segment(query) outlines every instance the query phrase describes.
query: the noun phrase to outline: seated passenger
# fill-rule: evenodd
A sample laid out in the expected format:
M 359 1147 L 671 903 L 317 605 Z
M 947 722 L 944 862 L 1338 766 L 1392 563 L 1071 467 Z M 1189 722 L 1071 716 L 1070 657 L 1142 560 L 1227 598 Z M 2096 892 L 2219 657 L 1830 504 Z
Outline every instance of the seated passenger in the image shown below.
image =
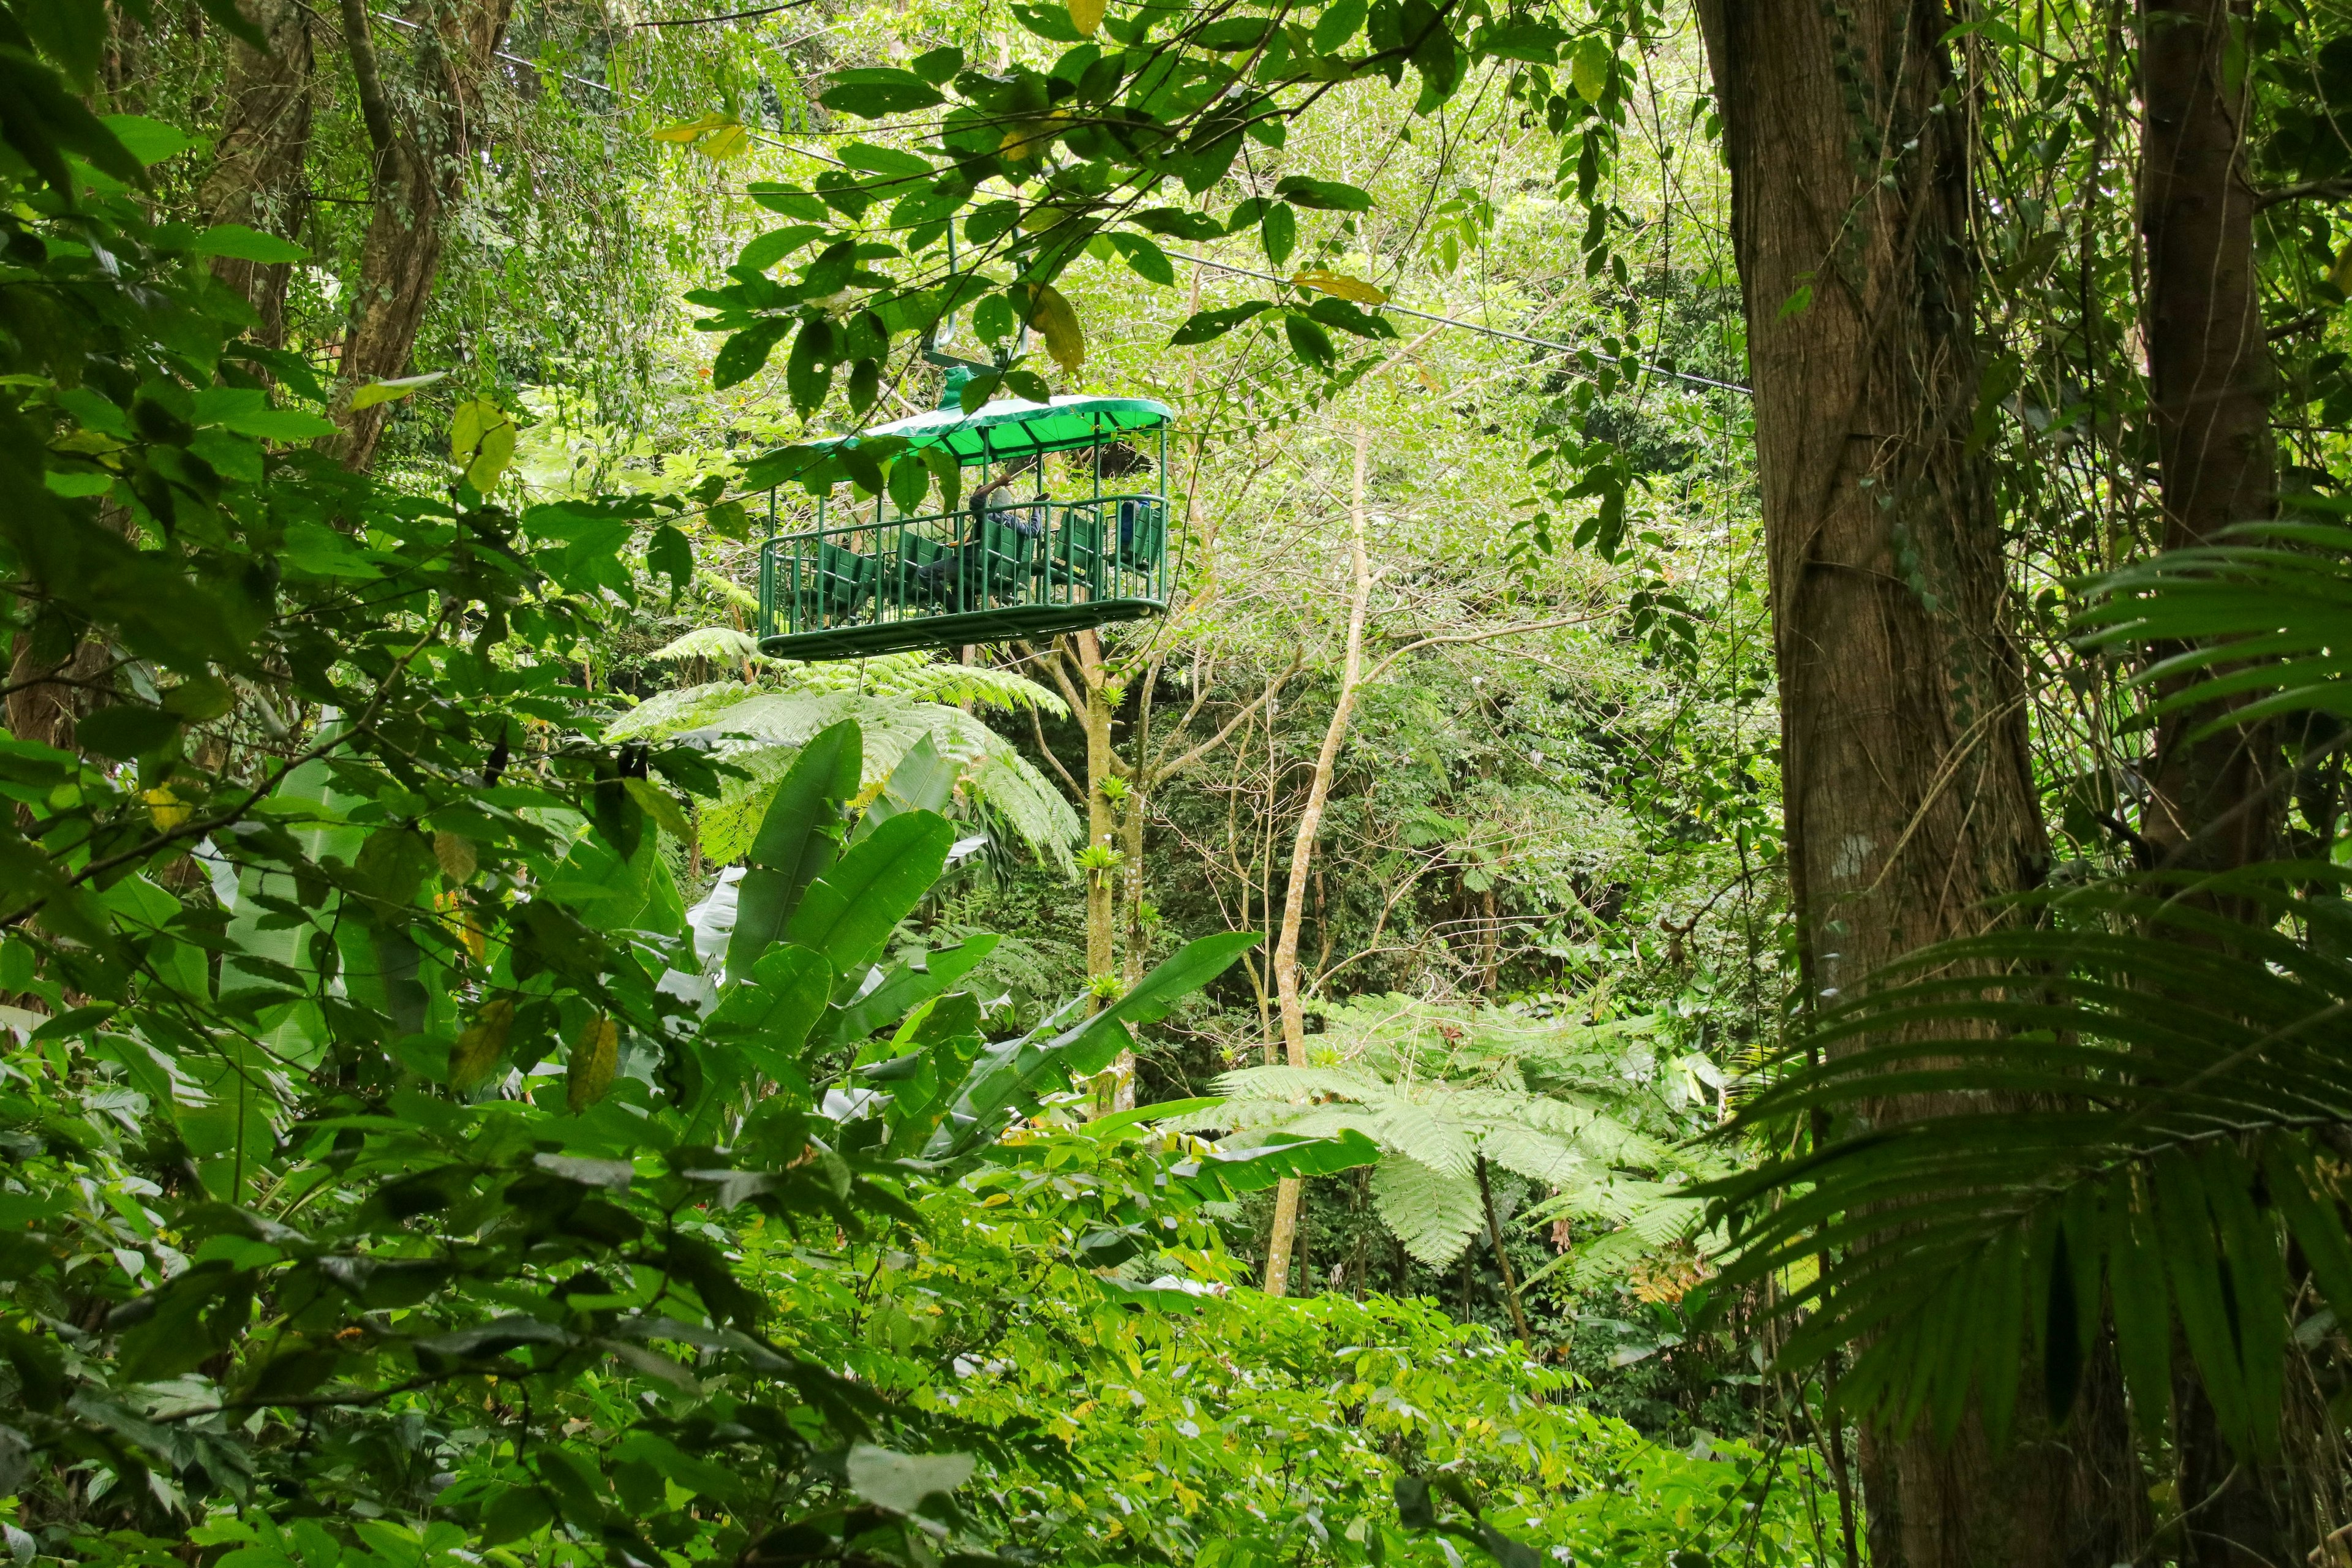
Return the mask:
M 971 496 L 969 504 L 975 539 L 981 525 L 992 511 L 1013 513 L 1003 519 L 1015 531 L 1026 537 L 1036 538 L 1043 534 L 1042 508 L 1033 507 L 1024 511 L 1000 502 L 998 498 L 1030 470 L 1034 464 L 1033 460 L 976 488 Z

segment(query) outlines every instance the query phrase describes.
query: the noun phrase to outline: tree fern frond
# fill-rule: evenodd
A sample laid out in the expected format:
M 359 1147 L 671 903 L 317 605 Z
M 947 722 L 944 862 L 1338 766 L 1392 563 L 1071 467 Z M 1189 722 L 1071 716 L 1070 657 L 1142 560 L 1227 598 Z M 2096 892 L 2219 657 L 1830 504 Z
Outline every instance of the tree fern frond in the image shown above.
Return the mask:
M 1212 1092 L 1239 1100 L 1266 1100 L 1302 1103 L 1328 1096 L 1360 1101 L 1375 1098 L 1384 1101 L 1393 1095 L 1390 1085 L 1375 1074 L 1357 1068 L 1320 1067 L 1295 1068 L 1281 1064 L 1235 1069 L 1217 1078 Z
M 752 773 L 750 780 L 730 782 L 718 802 L 704 811 L 704 851 L 720 864 L 740 857 L 750 844 L 750 830 L 792 756 L 812 735 L 846 718 L 857 721 L 865 738 L 864 784 L 869 788 L 887 776 L 908 750 L 925 737 L 961 771 L 958 791 L 1041 858 L 1067 863 L 1084 828 L 1067 802 L 1009 742 L 970 714 L 940 704 L 864 695 L 853 690 L 779 692 L 724 682 L 656 696 L 607 728 L 608 739 L 700 738 L 720 757 Z
M 1478 1142 L 1478 1152 L 1494 1164 L 1547 1184 L 1560 1185 L 1580 1180 L 1591 1167 L 1591 1161 L 1567 1142 L 1524 1124 L 1505 1123 L 1489 1130 Z
M 726 710 L 758 691 L 736 680 L 723 680 L 656 693 L 606 724 L 605 738 L 614 741 L 660 739 L 698 728 Z
M 1375 1206 L 1384 1223 L 1411 1255 L 1429 1267 L 1441 1268 L 1452 1262 L 1486 1223 L 1481 1196 L 1474 1177 L 1435 1170 L 1411 1158 L 1384 1158 L 1373 1172 L 1370 1186 Z
M 1221 1076 L 1213 1087 L 1226 1103 L 1184 1122 L 1200 1128 L 1276 1126 L 1324 1135 L 1343 1126 L 1370 1136 L 1394 1162 L 1408 1162 L 1436 1178 L 1474 1185 L 1477 1160 L 1582 1196 L 1568 1212 L 1618 1226 L 1664 1202 L 1664 1186 L 1633 1181 L 1633 1170 L 1693 1176 L 1722 1174 L 1727 1163 L 1715 1154 L 1681 1152 L 1640 1132 L 1597 1104 L 1599 1093 L 1543 1091 L 1530 1086 L 1570 1072 L 1630 1094 L 1635 1082 L 1625 1071 L 1628 1044 L 1655 1026 L 1647 1017 L 1602 1026 L 1503 1008 L 1468 1007 L 1392 994 L 1319 1005 L 1327 1028 L 1316 1040 L 1317 1065 L 1244 1068 Z M 1472 1231 L 1423 1224 L 1407 1239 L 1424 1261 L 1450 1262 Z M 1700 1209 L 1675 1187 L 1677 1218 L 1650 1222 L 1679 1237 L 1696 1226 Z M 1433 1249 L 1451 1236 L 1455 1250 L 1439 1257 Z M 1533 1075 L 1523 1065 L 1531 1058 L 1543 1064 Z
M 1034 708 L 1061 718 L 1069 716 L 1066 704 L 1053 690 L 1011 671 L 945 661 L 926 651 L 911 651 L 861 659 L 808 663 L 786 660 L 774 661 L 774 679 L 788 690 L 814 693 L 846 693 L 904 700 L 956 705 L 967 703 L 1009 712 Z
M 759 657 L 757 640 L 748 633 L 730 627 L 714 626 L 696 628 L 656 650 L 650 658 L 673 660 L 698 658 L 737 661 Z

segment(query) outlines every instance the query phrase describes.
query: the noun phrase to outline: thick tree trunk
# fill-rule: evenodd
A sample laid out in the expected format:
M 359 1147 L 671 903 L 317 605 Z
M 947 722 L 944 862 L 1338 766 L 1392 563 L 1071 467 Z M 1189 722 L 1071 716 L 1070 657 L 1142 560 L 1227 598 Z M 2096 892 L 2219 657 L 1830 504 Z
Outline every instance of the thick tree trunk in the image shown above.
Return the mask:
M 265 53 L 234 42 L 225 87 L 226 109 L 214 162 L 199 199 L 209 224 L 238 224 L 288 240 L 299 237 L 309 209 L 306 161 L 312 120 L 311 81 L 314 61 L 309 8 L 298 0 L 247 0 L 244 14 L 260 29 L 269 47 Z M 286 339 L 285 309 L 292 266 L 221 258 L 212 262 L 215 275 L 244 297 L 260 320 L 253 336 L 268 347 L 283 348 Z
M 466 169 L 480 150 L 481 90 L 509 16 L 511 0 L 423 0 L 412 7 L 408 60 L 397 95 L 389 90 L 373 43 L 367 0 L 340 0 L 345 39 L 373 153 L 371 189 L 373 203 L 341 363 L 342 390 L 336 416 L 343 430 L 327 445 L 347 468 L 369 468 L 394 405 L 387 403 L 355 411 L 348 407 L 350 391 L 367 381 L 405 375 L 437 272 L 453 209 L 463 195 Z
M 2147 342 L 2168 551 L 2206 544 L 2228 526 L 2273 514 L 2275 449 L 2271 423 L 2272 372 L 2264 334 L 2253 244 L 2256 201 L 2246 163 L 2252 7 L 2242 0 L 2142 1 L 2140 220 L 2147 263 Z M 2284 808 L 2273 788 L 2284 763 L 2275 729 L 2266 724 L 2234 727 L 2198 740 L 2191 732 L 2218 715 L 2206 707 L 2168 715 L 2158 729 L 2142 835 L 2165 868 L 2217 872 L 2270 857 Z M 2177 1492 L 2186 1517 L 2183 1560 L 2194 1568 L 2237 1568 L 2302 1561 L 2310 1542 L 2298 1542 L 2284 1500 L 2295 1482 L 2278 1467 L 2241 1468 L 2225 1443 L 2200 1384 L 2185 1371 L 2176 1381 Z
M 2245 0 L 2178 0 L 2168 6 L 2143 4 L 2141 225 L 2147 261 L 2147 333 L 2151 401 L 2158 437 L 2167 550 L 2204 544 L 2230 524 L 2268 518 L 2273 508 L 2274 446 L 2270 422 L 2272 383 L 2252 239 L 2256 200 L 2247 174 L 2245 127 L 2249 96 L 2244 62 L 2252 24 Z M 2270 853 L 2281 811 L 2267 787 L 2276 766 L 2277 738 L 2266 725 L 2190 742 L 2189 733 L 2215 715 L 2202 710 L 2171 715 L 2159 731 L 2142 835 L 2168 867 L 2217 870 L 2265 858 Z
M 2019 654 L 2005 626 L 2002 542 L 1988 477 L 1966 448 L 1980 379 L 1974 330 L 1966 109 L 1941 39 L 1957 18 L 1937 0 L 1700 0 L 1733 184 L 1735 254 L 1743 280 L 1782 718 L 1785 807 L 1804 984 L 1826 1004 L 1908 951 L 1982 928 L 1988 900 L 2034 883 L 2047 854 L 2032 781 Z M 2112 1563 L 2128 1555 L 2107 1499 L 2079 1500 L 2081 1457 L 2047 1452 L 2045 1433 L 2003 1454 L 1970 1421 L 1948 1448 L 1927 1436 L 1869 1433 L 1862 1457 L 1877 1568 Z M 1898 1100 L 1877 1112 L 1896 1119 L 1933 1108 Z
M 1295 834 L 1278 937 L 1271 963 L 1288 1065 L 1303 1068 L 1307 1063 L 1298 974 L 1298 945 L 1313 856 L 1339 751 L 1347 734 L 1361 681 L 1363 637 L 1372 579 L 1366 545 L 1366 480 L 1370 433 L 1360 426 L 1357 431 L 1350 528 L 1351 593 L 1340 687 Z M 1266 1294 L 1286 1294 L 1301 1192 L 1299 1178 L 1279 1181 L 1264 1283 Z

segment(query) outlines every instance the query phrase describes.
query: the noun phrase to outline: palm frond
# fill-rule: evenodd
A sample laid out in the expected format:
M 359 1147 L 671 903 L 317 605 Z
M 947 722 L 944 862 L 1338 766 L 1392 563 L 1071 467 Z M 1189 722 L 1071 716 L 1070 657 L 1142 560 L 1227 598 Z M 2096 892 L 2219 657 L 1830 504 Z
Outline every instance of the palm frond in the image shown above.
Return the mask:
M 2210 547 L 2170 551 L 2108 574 L 2090 585 L 2088 603 L 2077 619 L 2078 640 L 2090 650 L 2127 652 L 2148 647 L 2178 648 L 2137 673 L 2133 683 L 2158 694 L 2155 710 L 2191 710 L 2228 698 L 2233 704 L 2221 722 L 2244 723 L 2290 711 L 2320 711 L 2352 718 L 2352 529 L 2340 522 L 2287 520 L 2248 524 L 2228 531 Z M 2324 499 L 2305 497 L 2295 503 L 2305 511 L 2344 509 Z
M 2352 870 L 2302 862 L 2200 879 L 2148 879 L 2021 900 L 2039 922 L 1914 953 L 1868 994 L 1824 1016 L 1811 1040 L 1832 1057 L 1752 1100 L 1735 1127 L 1827 1115 L 1844 1133 L 1817 1153 L 1714 1183 L 1706 1191 L 1740 1237 L 1727 1279 L 1753 1281 L 1812 1257 L 1837 1259 L 1781 1308 L 1801 1317 L 1784 1353 L 1799 1366 L 1851 1347 L 1842 1399 L 1874 1417 L 1952 1430 L 1973 1397 L 1997 1426 L 2017 1405 L 2022 1364 L 2042 1367 L 2053 1409 L 2065 1412 L 2102 1316 L 2110 1315 L 2134 1407 L 2153 1419 L 2170 1406 L 2165 1363 L 2177 1323 L 2226 1434 L 2242 1453 L 2266 1457 L 2277 1444 L 2288 1304 L 2283 1247 L 2291 1237 L 2335 1310 L 2352 1316 L 2352 1238 L 2345 1226 L 2345 1166 L 2326 1141 L 2352 1127 L 2352 965 L 2324 954 L 2306 934 L 2341 922 Z M 1869 1119 L 1893 1096 L 1927 1096 L 1943 1113 L 1880 1128 Z M 2263 911 L 2257 924 L 2215 913 L 2214 902 Z

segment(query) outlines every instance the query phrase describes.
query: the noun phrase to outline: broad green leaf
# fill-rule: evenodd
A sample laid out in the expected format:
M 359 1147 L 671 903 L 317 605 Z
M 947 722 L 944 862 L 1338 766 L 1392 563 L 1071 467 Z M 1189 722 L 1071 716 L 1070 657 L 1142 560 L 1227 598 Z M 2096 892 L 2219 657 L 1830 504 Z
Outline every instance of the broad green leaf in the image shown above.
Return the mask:
M 816 734 L 804 745 L 772 797 L 747 858 L 750 867 L 739 886 L 739 915 L 728 951 L 727 966 L 730 973 L 746 974 L 771 943 L 780 940 L 803 890 L 832 864 L 840 844 L 842 807 L 858 790 L 862 763 L 862 737 L 855 721 L 845 721 Z
M 803 224 L 789 226 L 767 231 L 749 241 L 739 254 L 736 268 L 762 273 L 826 232 L 821 226 Z
M 1474 41 L 1474 50 L 1480 54 L 1544 65 L 1553 64 L 1567 36 L 1554 25 L 1534 17 L 1520 17 L 1496 22 L 1480 30 Z M 1582 82 L 1576 83 L 1579 92 L 1582 97 Z
M 1259 230 L 1261 245 L 1269 265 L 1276 268 L 1283 266 L 1296 248 L 1297 222 L 1294 209 L 1287 204 L 1274 204 L 1260 221 Z
M 769 317 L 730 335 L 714 356 L 711 384 L 714 390 L 722 390 L 743 383 L 763 368 L 774 346 L 794 329 L 796 323 L 789 317 Z
M 646 779 L 629 777 L 621 781 L 629 795 L 662 830 L 680 844 L 692 842 L 692 828 L 676 797 L 667 790 Z
M 850 1448 L 845 1466 L 850 1489 L 871 1504 L 900 1513 L 915 1513 L 928 1497 L 952 1492 L 970 1479 L 977 1465 L 971 1454 L 908 1455 L 861 1443 Z
M 1329 1139 L 1302 1139 L 1277 1134 L 1262 1142 L 1234 1146 L 1230 1144 L 1172 1167 L 1171 1174 L 1204 1196 L 1216 1200 L 1274 1185 L 1278 1180 L 1326 1175 L 1340 1171 L 1378 1163 L 1381 1156 L 1378 1144 L 1360 1131 L 1348 1128 Z
M 1310 318 L 1291 312 L 1284 318 L 1285 334 L 1293 351 L 1299 358 L 1316 365 L 1328 368 L 1337 363 L 1337 351 L 1323 327 Z
M 1288 176 L 1276 182 L 1275 195 L 1298 207 L 1347 212 L 1366 212 L 1371 210 L 1374 203 L 1369 194 L 1355 186 L 1339 182 L 1327 181 L 1302 176 Z
M 450 1057 L 449 1076 L 450 1087 L 462 1094 L 480 1083 L 507 1051 L 515 1016 L 515 1005 L 511 999 L 500 997 L 486 1003 L 458 1040 Z
M 1367 0 L 1333 0 L 1323 10 L 1312 30 L 1311 41 L 1316 53 L 1325 56 L 1335 55 L 1361 31 L 1368 11 Z
M 138 114 L 110 114 L 99 117 L 102 122 L 142 165 L 152 166 L 196 145 L 196 139 L 163 121 Z M 294 258 L 255 258 L 251 259 L 298 259 L 305 253 L 299 250 Z M 230 252 L 203 251 L 199 254 L 235 254 Z
M 709 1030 L 713 1037 L 741 1043 L 754 1067 L 772 1079 L 784 1081 L 798 1074 L 798 1055 L 804 1041 L 824 1015 L 833 978 L 831 967 L 824 955 L 795 943 L 772 944 L 742 980 L 731 984 L 709 1020 Z
M 817 100 L 824 107 L 869 120 L 933 107 L 946 101 L 941 94 L 920 77 L 905 70 L 887 68 L 851 68 L 834 72 L 832 83 Z
M 1032 286 L 1029 296 L 1028 324 L 1042 334 L 1049 353 L 1065 373 L 1075 374 L 1082 366 L 1086 354 L 1085 338 L 1075 310 L 1066 296 L 1047 283 Z
M 940 752 L 931 734 L 927 731 L 903 754 L 884 784 L 882 792 L 867 806 L 849 842 L 859 842 L 887 820 L 906 811 L 944 813 L 952 801 L 961 772 L 959 765 Z
M 1122 257 L 1132 270 L 1148 280 L 1161 287 L 1172 287 L 1176 281 L 1172 263 L 1160 247 L 1142 236 L 1118 231 L 1108 231 L 1099 237 Z
M 921 969 L 908 963 L 897 963 L 872 991 L 843 1005 L 829 1028 L 831 1037 L 841 1042 L 856 1042 L 909 1014 L 933 997 L 946 993 L 998 947 L 1001 938 L 990 932 L 971 937 L 957 946 L 934 950 L 923 956 Z
M 307 258 L 310 253 L 302 247 L 240 224 L 229 223 L 212 226 L 200 234 L 192 247 L 197 254 L 267 264 L 296 262 Z
M 893 816 L 848 850 L 824 874 L 810 885 L 787 926 L 788 940 L 824 952 L 837 973 L 848 973 L 867 963 L 939 879 L 956 833 L 952 825 L 930 811 L 912 811 Z
M 494 404 L 478 398 L 460 403 L 453 413 L 450 443 L 451 460 L 478 494 L 489 495 L 514 456 L 519 432 L 511 418 Z
M 1189 318 L 1170 340 L 1171 346 L 1184 346 L 1212 341 L 1242 323 L 1273 308 L 1267 300 L 1252 300 L 1240 305 L 1202 311 Z

